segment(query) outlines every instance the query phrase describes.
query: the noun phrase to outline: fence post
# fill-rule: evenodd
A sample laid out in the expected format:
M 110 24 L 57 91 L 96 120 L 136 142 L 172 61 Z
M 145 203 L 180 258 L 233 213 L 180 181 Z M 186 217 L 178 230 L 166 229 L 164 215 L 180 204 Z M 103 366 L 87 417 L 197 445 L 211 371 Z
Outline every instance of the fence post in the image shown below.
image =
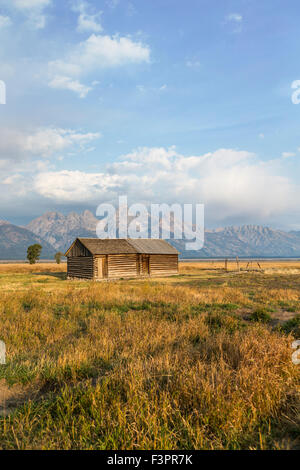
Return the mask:
M 225 271 L 228 271 L 228 260 L 226 257 L 225 262 Z

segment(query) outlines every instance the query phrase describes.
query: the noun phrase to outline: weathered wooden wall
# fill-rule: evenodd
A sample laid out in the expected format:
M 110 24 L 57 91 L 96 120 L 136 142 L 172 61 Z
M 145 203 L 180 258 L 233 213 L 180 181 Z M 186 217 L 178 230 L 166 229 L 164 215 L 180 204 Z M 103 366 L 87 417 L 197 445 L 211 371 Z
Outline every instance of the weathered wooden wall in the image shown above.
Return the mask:
M 174 275 L 178 274 L 178 255 L 150 255 L 150 276 L 163 276 Z
M 144 255 L 140 255 L 140 271 L 139 271 L 141 276 L 149 276 L 150 274 L 150 255 L 146 255 L 142 254 Z
M 134 254 L 127 254 L 123 255 L 108 255 L 108 278 L 122 278 L 129 277 L 129 278 L 138 276 L 138 255 Z
M 77 257 L 68 257 L 67 262 L 67 274 L 69 278 L 73 278 L 92 279 L 93 277 L 94 270 L 93 257 L 75 256 Z
M 101 258 L 103 259 L 103 278 L 107 278 L 108 276 L 108 256 L 106 255 L 95 255 L 94 258 L 94 277 L 95 279 L 99 279 L 98 266 L 98 259 Z
M 82 245 L 78 239 L 74 245 L 73 245 L 68 254 L 68 257 L 81 257 L 79 256 L 89 257 L 92 255 L 87 249 L 87 248 Z

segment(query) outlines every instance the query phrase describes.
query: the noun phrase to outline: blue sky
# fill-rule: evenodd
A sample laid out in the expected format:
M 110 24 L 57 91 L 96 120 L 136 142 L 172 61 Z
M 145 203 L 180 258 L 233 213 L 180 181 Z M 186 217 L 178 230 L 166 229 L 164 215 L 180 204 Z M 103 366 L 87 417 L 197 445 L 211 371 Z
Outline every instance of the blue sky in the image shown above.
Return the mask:
M 0 218 L 23 223 L 47 210 L 67 211 L 90 209 L 94 211 L 101 202 L 115 202 L 119 194 L 127 194 L 131 202 L 191 202 L 206 203 L 206 226 L 213 227 L 230 224 L 261 223 L 287 229 L 300 229 L 299 208 L 300 105 L 292 104 L 292 82 L 300 80 L 299 25 L 300 4 L 295 0 L 241 0 L 237 1 L 215 0 L 131 0 L 76 1 L 40 0 L 0 0 L 0 78 L 7 87 L 6 105 L 0 105 Z

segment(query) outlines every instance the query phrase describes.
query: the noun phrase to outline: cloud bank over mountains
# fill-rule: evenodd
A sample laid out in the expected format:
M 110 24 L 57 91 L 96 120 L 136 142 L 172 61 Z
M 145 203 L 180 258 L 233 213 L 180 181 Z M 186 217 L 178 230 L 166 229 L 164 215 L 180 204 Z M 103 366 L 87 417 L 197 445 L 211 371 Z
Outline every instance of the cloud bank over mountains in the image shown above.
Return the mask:
M 37 206 L 42 202 L 48 206 L 83 207 L 94 207 L 103 202 L 117 202 L 119 195 L 127 195 L 131 203 L 140 202 L 147 204 L 154 203 L 204 203 L 209 220 L 221 224 L 229 219 L 243 220 L 247 218 L 267 222 L 286 214 L 299 214 L 298 204 L 300 193 L 300 188 L 283 175 L 281 159 L 263 162 L 253 153 L 231 149 L 221 149 L 202 155 L 181 155 L 175 147 L 165 148 L 140 148 L 120 157 L 106 166 L 100 171 L 88 172 L 77 170 L 55 170 L 52 166 L 51 160 L 62 151 L 81 152 L 96 139 L 100 138 L 100 134 L 84 133 L 59 129 L 44 129 L 30 135 L 25 139 L 14 139 L 17 155 L 20 148 L 32 156 L 37 155 L 44 157 L 44 161 L 39 160 L 33 171 L 28 168 L 26 176 L 16 173 L 6 175 L 1 180 L 1 190 L 6 193 L 5 202 L 6 206 L 10 204 L 12 212 L 14 199 L 21 192 L 23 196 L 35 201 Z M 12 153 L 12 143 L 8 146 L 9 139 L 5 139 L 6 145 Z

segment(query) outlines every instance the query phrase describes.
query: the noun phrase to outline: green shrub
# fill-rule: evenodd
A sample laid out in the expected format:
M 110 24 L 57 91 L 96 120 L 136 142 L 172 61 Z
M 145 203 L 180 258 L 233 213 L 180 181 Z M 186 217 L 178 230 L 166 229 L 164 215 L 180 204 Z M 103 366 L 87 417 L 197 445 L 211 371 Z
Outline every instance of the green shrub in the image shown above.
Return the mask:
M 260 308 L 251 313 L 251 317 L 250 315 L 251 321 L 262 323 L 266 323 L 264 324 L 270 323 L 272 319 L 270 315 L 267 310 L 268 309 L 262 308 Z
M 282 325 L 282 329 L 286 334 L 292 333 L 296 336 L 299 336 L 300 338 L 300 315 L 297 315 L 297 316 L 285 322 L 283 326 Z

